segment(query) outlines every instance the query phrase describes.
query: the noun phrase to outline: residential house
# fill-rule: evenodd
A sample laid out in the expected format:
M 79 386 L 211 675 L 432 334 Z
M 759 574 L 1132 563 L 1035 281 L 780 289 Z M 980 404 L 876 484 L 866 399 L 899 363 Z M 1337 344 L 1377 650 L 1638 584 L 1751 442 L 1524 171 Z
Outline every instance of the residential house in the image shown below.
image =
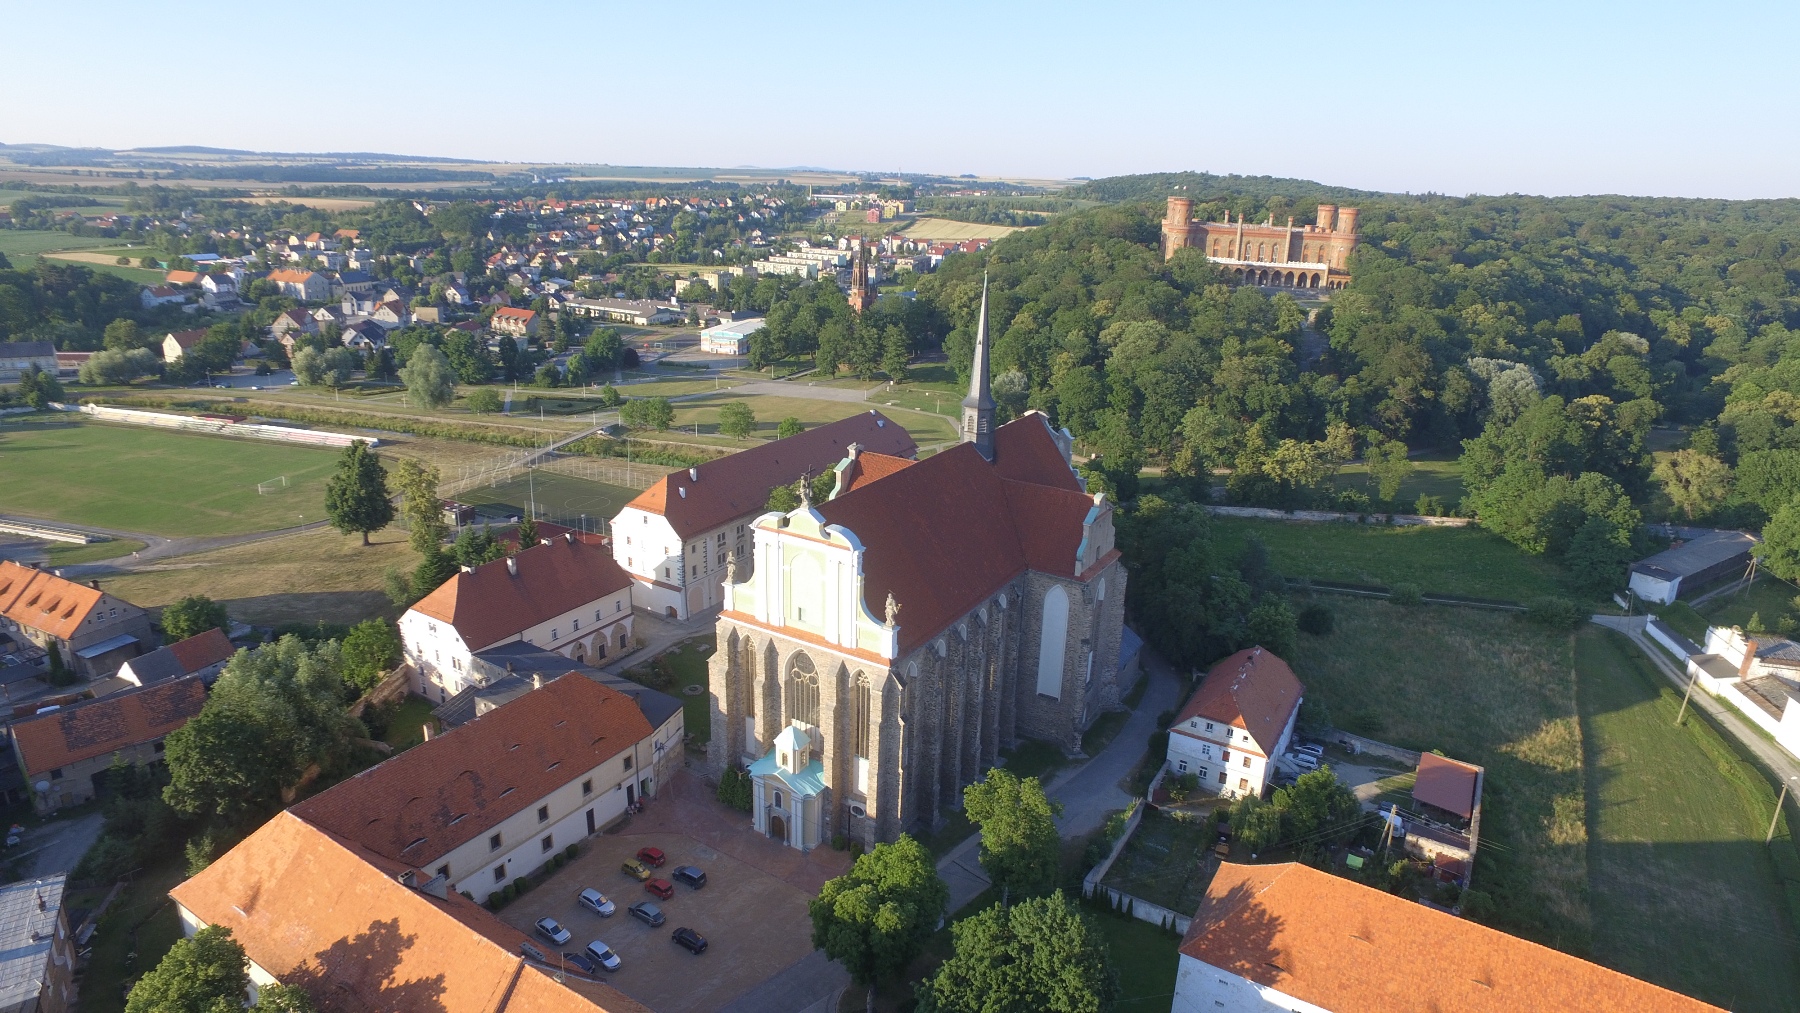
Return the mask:
M 1708 532 L 1632 564 L 1630 568 L 1629 590 L 1642 600 L 1656 604 L 1671 604 L 1682 593 L 1696 591 L 1724 579 L 1745 574 L 1758 538 L 1742 532 L 1721 530 Z
M 35 369 L 55 375 L 57 369 L 56 350 L 54 344 L 48 341 L 24 341 L 20 342 L 0 342 L 0 381 L 17 381 L 22 375 Z
M 631 697 L 577 674 L 535 678 L 532 690 L 460 726 L 443 733 L 293 807 L 291 815 L 383 858 L 444 877 L 451 891 L 468 893 L 477 903 L 516 878 L 533 873 L 568 846 L 596 833 L 624 814 L 629 804 L 657 793 L 655 731 Z M 682 749 L 679 739 L 664 748 Z
M 720 324 L 701 331 L 701 351 L 713 354 L 738 356 L 748 354 L 750 335 L 764 326 L 767 322 L 762 317 Z
M 100 793 L 115 756 L 128 762 L 146 765 L 162 761 L 165 737 L 199 713 L 207 696 L 202 679 L 190 676 L 129 690 L 47 711 L 13 723 L 12 741 L 16 757 L 40 814 L 87 801 Z
M 1275 772 L 1275 761 L 1287 751 L 1304 693 L 1304 688 L 1285 661 L 1260 646 L 1240 651 L 1214 664 L 1170 725 L 1167 764 L 1173 774 L 1195 774 L 1204 791 L 1228 797 L 1261 796 Z
M 627 504 L 612 521 L 612 555 L 637 584 L 633 599 L 637 606 L 680 620 L 720 605 L 728 558 L 736 556 L 739 580 L 749 579 L 752 569 L 750 523 L 765 512 L 771 490 L 809 475 L 822 475 L 858 450 L 894 458 L 912 458 L 918 447 L 904 428 L 872 410 L 665 476 Z
M 124 663 L 117 673 L 119 678 L 138 686 L 149 686 L 175 679 L 193 676 L 199 677 L 208 685 L 212 684 L 236 651 L 223 630 L 215 628 L 139 656 Z
M 165 273 L 165 285 L 173 287 L 192 287 L 198 284 L 202 276 L 198 272 L 189 270 L 170 270 Z
M 494 312 L 489 324 L 491 330 L 518 338 L 527 338 L 536 334 L 538 330 L 538 315 L 534 310 L 512 307 L 501 307 Z
M 329 297 L 331 289 L 330 281 L 321 273 L 306 270 L 282 269 L 269 273 L 267 280 L 276 285 L 282 295 L 304 302 L 317 302 Z
M 145 286 L 140 293 L 140 302 L 144 309 L 152 309 L 160 305 L 179 304 L 187 301 L 189 294 L 175 287 L 167 285 Z
M 147 612 L 100 589 L 94 584 L 79 584 L 26 564 L 0 559 L 0 616 L 14 623 L 29 641 L 46 650 L 56 649 L 67 666 L 86 679 L 112 675 L 122 663 L 157 645 Z
M 345 323 L 347 317 L 338 306 L 327 305 L 313 309 L 310 314 L 313 321 L 321 331 L 328 325 L 336 325 L 341 328 Z
M 396 300 L 389 300 L 381 303 L 370 313 L 370 318 L 375 322 L 391 330 L 403 327 L 410 323 L 412 318 L 405 304 Z
M 376 352 L 387 345 L 386 331 L 382 325 L 372 320 L 360 320 L 352 323 L 343 329 L 342 338 L 344 345 L 365 353 Z
M 447 285 L 444 293 L 446 301 L 452 304 L 461 306 L 471 304 L 472 300 L 465 286 L 459 283 Z
M 1301 864 L 1236 865 L 1220 865 L 1181 943 L 1172 1013 L 1265 1013 L 1294 1010 L 1309 1013 L 1395 1013 L 1400 1010 L 1469 1013 L 1703 1013 L 1722 1013 L 1717 1007 L 1409 899 Z
M 165 362 L 173 363 L 182 358 L 185 353 L 198 345 L 205 339 L 207 332 L 203 329 L 167 333 L 161 345 L 162 356 Z
M 627 650 L 632 632 L 632 579 L 603 548 L 566 535 L 481 566 L 464 569 L 409 609 L 399 624 L 404 653 L 414 672 L 414 691 L 440 702 L 485 678 L 473 669 L 474 654 L 519 640 L 586 664 Z
M 207 274 L 201 279 L 202 302 L 209 310 L 218 311 L 235 308 L 239 301 L 236 281 L 229 274 Z
M 24 880 L 0 886 L 0 1013 L 62 1013 L 75 1008 L 78 990 L 72 978 L 78 953 L 63 900 L 66 876 L 60 873 L 53 876 Z
M 1431 753 L 1423 753 L 1417 766 L 1412 793 L 1413 806 L 1400 823 L 1406 834 L 1401 842 L 1406 852 L 1432 865 L 1433 877 L 1465 887 L 1472 868 L 1479 840 L 1481 800 L 1485 777 L 1484 767 Z
M 423 306 L 414 308 L 411 312 L 414 322 L 424 324 L 441 324 L 445 322 L 443 308 L 436 306 Z
M 270 325 L 270 335 L 279 340 L 291 350 L 292 337 L 302 334 L 318 333 L 321 324 L 304 310 L 296 308 L 283 311 Z
M 375 287 L 375 279 L 361 270 L 339 272 L 334 288 L 340 293 L 346 293 L 367 294 L 372 293 Z
M 366 291 L 348 291 L 343 294 L 339 303 L 339 311 L 345 318 L 368 316 L 381 304 L 376 292 Z
M 252 993 L 277 981 L 305 989 L 320 1010 L 340 1013 L 425 1013 L 429 1011 L 479 1011 L 494 1013 L 648 1013 L 648 1008 L 597 979 L 567 967 L 550 947 L 507 925 L 489 910 L 449 889 L 447 879 L 419 871 L 412 859 L 396 860 L 318 826 L 291 810 L 277 815 L 198 874 L 170 890 L 185 935 L 213 925 L 225 927 L 246 951 Z M 397 808 L 415 793 L 408 791 L 389 802 Z

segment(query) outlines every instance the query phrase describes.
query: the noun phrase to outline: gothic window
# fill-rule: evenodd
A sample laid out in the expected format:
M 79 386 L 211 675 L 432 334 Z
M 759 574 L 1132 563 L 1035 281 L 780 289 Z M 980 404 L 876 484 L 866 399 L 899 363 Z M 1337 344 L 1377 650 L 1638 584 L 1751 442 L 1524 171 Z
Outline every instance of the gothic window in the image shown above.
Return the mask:
M 853 749 L 853 755 L 860 757 L 871 756 L 869 743 L 870 733 L 870 689 L 866 676 L 859 672 L 855 678 L 851 693 L 851 733 Z
M 1220 254 L 1220 240 L 1214 239 L 1212 246 L 1212 256 L 1217 258 Z
M 803 652 L 799 652 L 789 661 L 786 684 L 787 714 L 790 721 L 797 721 L 805 725 L 814 727 L 818 726 L 819 688 L 817 674 L 811 658 Z
M 1257 258 L 1258 262 L 1266 260 L 1267 251 L 1266 248 L 1266 244 L 1259 243 L 1257 247 Z
M 1060 700 L 1069 613 L 1069 596 L 1061 584 L 1050 587 L 1043 600 L 1040 632 L 1037 689 L 1039 694 Z

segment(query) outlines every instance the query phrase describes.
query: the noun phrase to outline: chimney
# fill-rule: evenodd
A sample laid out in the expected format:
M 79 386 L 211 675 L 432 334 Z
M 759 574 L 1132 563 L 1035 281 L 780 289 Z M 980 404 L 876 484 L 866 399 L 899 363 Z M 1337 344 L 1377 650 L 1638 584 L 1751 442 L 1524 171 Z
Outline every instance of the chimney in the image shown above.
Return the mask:
M 410 889 L 416 888 L 417 882 L 417 875 L 415 871 L 409 869 L 401 872 L 398 877 L 400 884 Z
M 1294 227 L 1294 220 L 1295 220 L 1293 216 L 1288 216 L 1287 221 L 1287 226 L 1290 230 Z
M 518 572 L 516 562 L 516 556 L 508 556 L 506 559 L 507 568 L 510 576 L 516 576 Z
M 91 579 L 88 583 L 91 589 L 100 590 L 100 585 L 97 579 Z
M 509 660 L 506 665 L 506 669 L 509 674 L 514 674 L 514 663 Z
M 423 741 L 430 742 L 433 736 L 433 730 L 431 722 L 424 722 L 422 725 L 422 733 Z
M 1754 664 L 1758 645 L 1754 638 L 1744 638 L 1744 651 L 1738 674 L 1741 677 L 1747 678 Z
M 573 544 L 575 540 L 573 532 L 565 532 L 564 536 L 566 543 Z
M 689 471 L 690 481 L 697 482 L 698 478 L 698 471 L 697 467 L 690 467 Z
M 533 672 L 532 677 L 533 690 L 541 689 L 544 684 L 542 674 Z

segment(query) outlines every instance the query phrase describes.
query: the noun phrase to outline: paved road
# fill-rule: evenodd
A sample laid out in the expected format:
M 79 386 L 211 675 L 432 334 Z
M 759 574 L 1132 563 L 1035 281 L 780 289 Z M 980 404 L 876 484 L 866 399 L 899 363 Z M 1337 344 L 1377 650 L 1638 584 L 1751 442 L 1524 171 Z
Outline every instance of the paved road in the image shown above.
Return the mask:
M 800 381 L 778 382 L 754 381 L 737 385 L 731 391 L 737 395 L 759 395 L 829 401 L 862 402 L 866 400 L 864 390 L 815 384 L 800 379 Z
M 842 966 L 829 959 L 822 950 L 816 950 L 805 957 L 770 977 L 722 1008 L 721 1013 L 836 1013 L 840 997 L 851 985 L 849 975 Z
M 1148 684 L 1143 698 L 1112 742 L 1094 758 L 1054 778 L 1047 795 L 1064 806 L 1056 823 L 1065 838 L 1085 834 L 1100 827 L 1109 814 L 1127 807 L 1133 797 L 1122 785 L 1145 752 L 1159 713 L 1176 707 L 1182 680 L 1164 660 L 1145 648 L 1143 655 Z M 979 835 L 973 835 L 941 858 L 938 868 L 950 891 L 949 911 L 955 912 L 991 885 L 979 866 Z
M 0 515 L 0 521 L 45 525 L 56 528 L 143 542 L 146 547 L 136 553 L 91 563 L 75 564 L 60 568 L 65 576 L 72 578 L 119 572 L 173 557 L 195 554 L 231 546 L 275 538 L 324 527 L 329 522 L 321 521 L 269 531 L 222 536 L 168 538 L 150 534 L 17 516 Z M 13 555 L 9 550 L 4 558 L 30 558 L 25 555 Z
M 1748 750 L 1779 777 L 1791 781 L 1800 789 L 1800 762 L 1764 737 L 1747 720 L 1697 686 L 1691 697 L 1690 706 L 1703 711 L 1718 725 L 1728 730 Z M 1690 676 L 1662 648 L 1651 640 L 1645 631 L 1646 616 L 1627 617 L 1596 615 L 1590 618 L 1593 623 L 1621 632 L 1634 642 L 1650 659 L 1657 669 L 1679 689 L 1686 692 Z
M 17 851 L 10 855 L 11 860 L 20 862 L 22 875 L 26 878 L 44 877 L 70 872 L 100 835 L 105 819 L 98 812 L 72 820 L 54 821 L 26 831 Z

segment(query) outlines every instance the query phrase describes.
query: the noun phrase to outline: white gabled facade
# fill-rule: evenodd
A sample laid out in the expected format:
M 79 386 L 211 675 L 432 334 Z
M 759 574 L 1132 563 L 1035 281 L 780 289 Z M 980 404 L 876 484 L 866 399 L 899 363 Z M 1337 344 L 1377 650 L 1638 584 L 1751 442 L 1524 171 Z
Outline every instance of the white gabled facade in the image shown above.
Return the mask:
M 1171 727 L 1167 756 L 1170 769 L 1177 774 L 1192 773 L 1198 776 L 1203 791 L 1232 798 L 1244 795 L 1262 795 L 1274 773 L 1274 758 L 1264 754 L 1248 731 L 1223 722 L 1198 716 Z M 1297 707 L 1282 732 L 1275 751 L 1277 757 L 1288 749 L 1298 711 Z
M 615 561 L 633 577 L 637 589 L 634 604 L 662 616 L 680 619 L 716 607 L 722 603 L 726 559 L 734 552 L 742 564 L 748 560 L 750 517 L 738 518 L 688 539 L 682 539 L 664 515 L 628 505 L 612 521 L 612 550 Z
M 1183 953 L 1179 955 L 1178 975 L 1171 1013 L 1306 1013 L 1335 1013 L 1327 1008 L 1308 1003 Z

